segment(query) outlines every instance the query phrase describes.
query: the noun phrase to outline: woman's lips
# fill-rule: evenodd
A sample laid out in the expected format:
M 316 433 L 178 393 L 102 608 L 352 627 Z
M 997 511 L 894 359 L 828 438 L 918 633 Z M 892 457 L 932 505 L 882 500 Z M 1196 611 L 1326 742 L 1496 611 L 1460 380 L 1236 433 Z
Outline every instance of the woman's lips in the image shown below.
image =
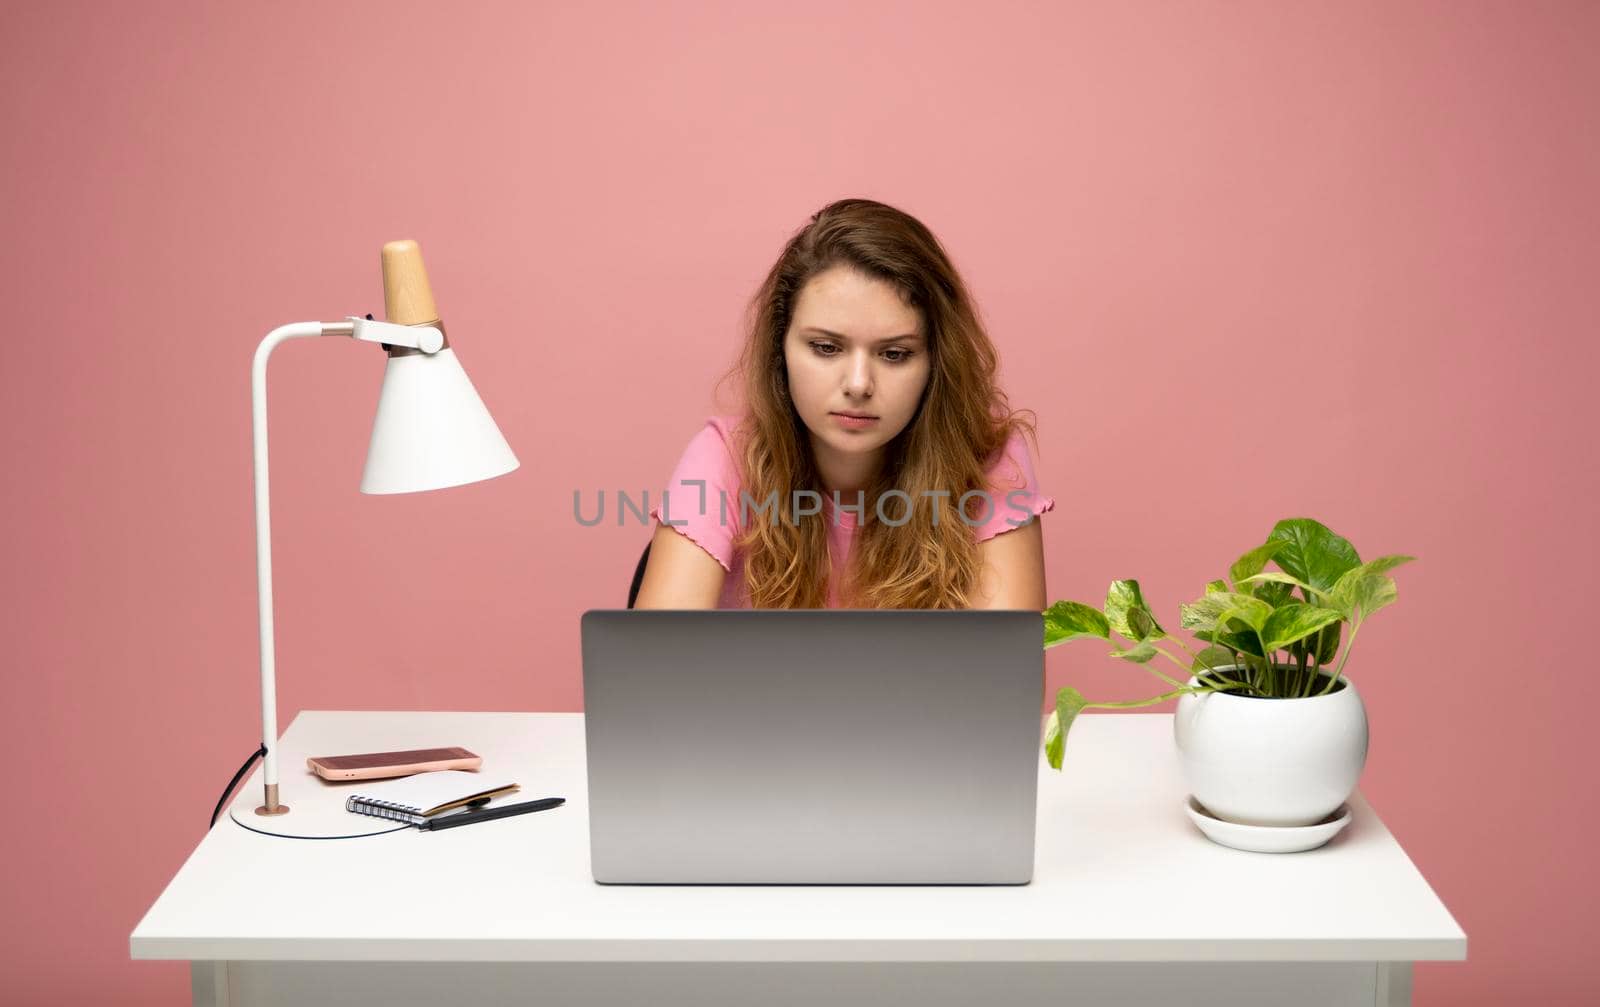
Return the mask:
M 879 422 L 879 417 L 873 416 L 853 416 L 837 412 L 829 413 L 842 428 L 849 430 L 862 430 L 867 429 Z

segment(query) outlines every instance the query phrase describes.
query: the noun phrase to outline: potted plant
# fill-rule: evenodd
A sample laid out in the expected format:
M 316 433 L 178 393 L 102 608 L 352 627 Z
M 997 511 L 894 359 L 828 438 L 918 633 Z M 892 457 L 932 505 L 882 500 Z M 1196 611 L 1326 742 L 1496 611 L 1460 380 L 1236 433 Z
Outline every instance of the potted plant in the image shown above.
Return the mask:
M 1179 698 L 1173 726 L 1180 758 L 1194 798 L 1217 818 L 1246 825 L 1297 826 L 1314 824 L 1339 807 L 1354 789 L 1367 755 L 1367 721 L 1360 697 L 1343 671 L 1351 648 L 1366 619 L 1396 599 L 1396 585 L 1388 572 L 1414 557 L 1393 554 L 1363 563 L 1352 544 L 1315 520 L 1299 518 L 1277 522 L 1265 541 L 1233 562 L 1226 579 L 1209 582 L 1201 596 L 1180 607 L 1179 624 L 1206 645 L 1196 652 L 1160 626 L 1134 579 L 1111 583 L 1103 610 L 1073 601 L 1058 601 L 1045 611 L 1044 648 L 1081 638 L 1099 638 L 1115 645 L 1110 656 L 1142 665 L 1171 688 L 1145 700 L 1091 703 L 1071 685 L 1061 688 L 1046 731 L 1045 748 L 1050 766 L 1061 769 L 1066 737 L 1077 714 L 1087 708 L 1127 709 Z M 1153 663 L 1158 657 L 1177 666 L 1185 677 L 1180 681 Z

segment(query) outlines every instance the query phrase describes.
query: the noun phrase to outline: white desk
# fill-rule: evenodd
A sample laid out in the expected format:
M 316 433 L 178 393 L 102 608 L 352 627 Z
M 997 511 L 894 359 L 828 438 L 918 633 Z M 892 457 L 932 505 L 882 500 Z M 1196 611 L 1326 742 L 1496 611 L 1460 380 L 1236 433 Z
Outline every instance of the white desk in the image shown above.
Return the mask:
M 523 783 L 523 797 L 565 796 L 559 809 L 435 833 L 407 831 L 356 840 L 289 840 L 252 833 L 222 817 L 130 936 L 133 958 L 191 960 L 196 1005 L 522 1003 L 565 1004 L 853 1004 L 914 997 L 919 1007 L 976 1003 L 1409 1004 L 1412 961 L 1465 959 L 1466 936 L 1364 799 L 1353 797 L 1354 821 L 1330 846 L 1286 856 L 1240 852 L 1212 844 L 1187 819 L 1169 715 L 1084 715 L 1070 736 L 1065 774 L 1041 770 L 1035 879 L 1015 887 L 777 886 L 602 886 L 589 873 L 582 714 L 305 712 L 286 731 L 280 751 L 285 778 L 311 754 L 465 744 Z M 253 776 L 239 798 L 255 804 L 260 782 Z M 320 782 L 329 801 L 344 793 Z

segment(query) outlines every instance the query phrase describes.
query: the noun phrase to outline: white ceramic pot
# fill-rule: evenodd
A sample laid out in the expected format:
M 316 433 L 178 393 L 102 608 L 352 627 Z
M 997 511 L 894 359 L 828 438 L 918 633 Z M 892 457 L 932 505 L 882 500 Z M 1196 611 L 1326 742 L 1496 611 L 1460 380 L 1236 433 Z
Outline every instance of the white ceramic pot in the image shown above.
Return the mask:
M 1365 763 L 1368 744 L 1368 725 L 1361 698 L 1347 677 L 1340 676 L 1341 685 L 1331 694 L 1289 699 L 1254 698 L 1220 692 L 1180 696 L 1174 718 L 1174 735 L 1191 794 L 1218 818 L 1245 825 L 1274 826 L 1305 826 L 1318 822 L 1339 808 L 1354 790 Z

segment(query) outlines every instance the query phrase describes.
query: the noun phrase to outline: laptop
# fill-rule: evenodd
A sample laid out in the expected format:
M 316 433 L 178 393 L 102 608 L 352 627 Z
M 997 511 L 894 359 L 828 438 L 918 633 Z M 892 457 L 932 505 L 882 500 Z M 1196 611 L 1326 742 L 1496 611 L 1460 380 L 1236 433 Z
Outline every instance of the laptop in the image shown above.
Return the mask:
M 906 884 L 1017 885 L 1031 882 L 1044 694 L 1043 623 L 1039 612 L 1003 610 L 593 610 L 581 618 L 591 860 L 596 882 L 638 884 Z

